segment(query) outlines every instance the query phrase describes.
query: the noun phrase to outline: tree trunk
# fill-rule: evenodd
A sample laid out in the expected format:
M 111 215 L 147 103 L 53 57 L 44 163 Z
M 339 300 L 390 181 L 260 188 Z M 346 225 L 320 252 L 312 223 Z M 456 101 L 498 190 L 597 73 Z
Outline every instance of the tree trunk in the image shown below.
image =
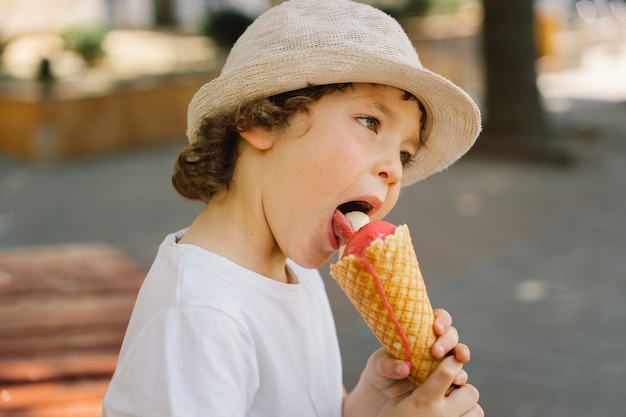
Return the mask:
M 533 0 L 483 0 L 485 16 L 483 31 L 483 39 L 486 79 L 486 91 L 484 141 L 531 141 L 543 139 L 546 135 L 546 128 L 544 120 L 544 112 L 536 82 L 535 62 L 536 58 L 533 18 Z
M 158 27 L 174 27 L 176 24 L 175 4 L 175 0 L 154 0 L 154 9 L 155 25 Z

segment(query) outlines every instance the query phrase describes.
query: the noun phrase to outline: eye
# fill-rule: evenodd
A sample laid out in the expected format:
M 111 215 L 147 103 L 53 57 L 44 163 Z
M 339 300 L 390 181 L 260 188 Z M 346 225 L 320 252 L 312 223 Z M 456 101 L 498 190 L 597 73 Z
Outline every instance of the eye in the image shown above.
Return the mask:
M 380 125 L 380 121 L 378 118 L 371 116 L 361 116 L 363 117 L 358 117 L 359 122 L 368 129 L 374 132 L 378 132 L 379 127 Z
M 406 151 L 401 151 L 400 154 L 400 160 L 402 164 L 403 167 L 406 167 L 410 165 L 414 160 L 414 155 Z

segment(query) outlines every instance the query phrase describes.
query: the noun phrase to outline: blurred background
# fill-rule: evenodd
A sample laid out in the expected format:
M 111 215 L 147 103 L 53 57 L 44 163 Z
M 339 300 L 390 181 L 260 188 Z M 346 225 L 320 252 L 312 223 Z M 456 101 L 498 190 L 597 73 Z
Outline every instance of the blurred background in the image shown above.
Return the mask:
M 409 224 L 433 305 L 447 309 L 473 355 L 467 368 L 488 416 L 626 417 L 623 382 L 626 378 L 626 267 L 623 260 L 626 249 L 626 6 L 625 0 L 373 0 L 368 2 L 395 16 L 405 28 L 425 65 L 463 87 L 481 106 L 484 128 L 480 140 L 465 158 L 447 170 L 405 190 L 389 221 Z M 0 416 L 97 416 L 137 290 L 165 234 L 188 226 L 202 206 L 181 200 L 170 185 L 172 158 L 185 143 L 186 107 L 195 90 L 217 75 L 233 42 L 254 18 L 279 0 L 0 0 Z M 369 354 L 380 345 L 330 277 L 327 266 L 321 268 L 334 311 L 344 362 L 344 380 L 348 389 L 354 386 Z

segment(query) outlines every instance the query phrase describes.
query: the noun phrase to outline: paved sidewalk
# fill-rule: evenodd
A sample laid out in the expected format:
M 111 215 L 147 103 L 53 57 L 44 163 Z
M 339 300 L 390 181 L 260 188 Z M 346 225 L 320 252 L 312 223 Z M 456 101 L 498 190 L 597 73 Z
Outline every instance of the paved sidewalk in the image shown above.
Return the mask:
M 450 310 L 464 342 L 472 347 L 473 361 L 467 366 L 471 381 L 481 389 L 481 401 L 489 417 L 626 417 L 626 323 L 626 266 L 624 259 L 626 249 L 626 104 L 561 98 L 570 109 L 550 116 L 567 133 L 569 146 L 576 151 L 577 163 L 567 168 L 470 158 L 466 158 L 450 169 L 406 190 L 390 220 L 409 223 L 434 305 Z M 201 206 L 182 201 L 169 186 L 171 160 L 182 139 L 165 148 L 61 164 L 26 165 L 0 157 L 0 249 L 34 245 L 99 241 L 113 245 L 147 268 L 164 234 L 188 225 Z M 328 278 L 328 288 L 335 312 L 345 362 L 346 385 L 352 387 L 369 353 L 378 345 L 335 284 Z

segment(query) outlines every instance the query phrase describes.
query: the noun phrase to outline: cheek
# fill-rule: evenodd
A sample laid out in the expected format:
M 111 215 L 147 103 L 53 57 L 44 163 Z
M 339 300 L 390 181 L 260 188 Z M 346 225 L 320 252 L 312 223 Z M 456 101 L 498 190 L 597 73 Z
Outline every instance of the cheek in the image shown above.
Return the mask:
M 301 169 L 306 172 L 310 181 L 320 186 L 331 185 L 341 181 L 346 176 L 354 170 L 354 162 L 358 160 L 355 156 L 355 150 L 350 148 L 347 141 L 340 137 L 327 137 L 311 143 L 314 145 L 308 148 L 302 158 Z
M 365 156 L 363 148 L 359 145 L 359 141 L 353 137 L 346 135 L 344 136 L 337 136 L 325 145 L 328 150 L 322 157 L 322 161 L 326 165 L 328 170 L 327 174 L 336 176 L 353 174 L 365 160 Z

